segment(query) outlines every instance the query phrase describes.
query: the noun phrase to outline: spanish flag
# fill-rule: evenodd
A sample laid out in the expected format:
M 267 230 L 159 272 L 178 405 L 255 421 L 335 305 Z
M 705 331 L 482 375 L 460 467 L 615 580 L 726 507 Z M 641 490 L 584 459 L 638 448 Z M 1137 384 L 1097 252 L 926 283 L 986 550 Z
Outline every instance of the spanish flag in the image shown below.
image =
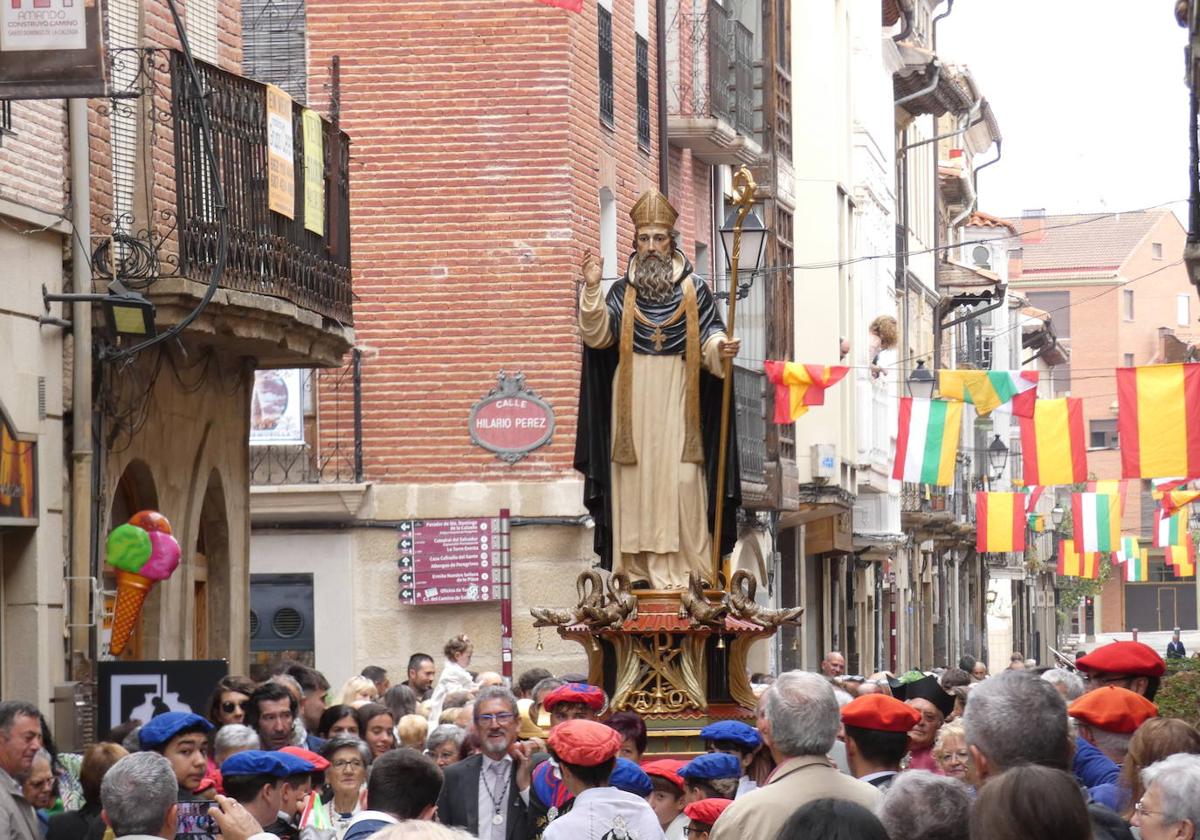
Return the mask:
M 1075 540 L 1062 540 L 1059 544 L 1057 575 L 1096 579 L 1098 572 L 1098 552 L 1080 552 L 1076 550 Z
M 1088 471 L 1086 454 L 1087 444 L 1084 426 L 1082 398 L 1036 399 L 1032 417 L 1018 417 L 1021 437 L 1024 478 L 1029 484 L 1069 484 L 1086 482 Z
M 973 404 L 979 416 L 986 416 L 1002 404 L 1012 401 L 1014 415 L 1028 415 L 1032 412 L 1039 376 L 1038 371 L 989 371 L 967 370 L 939 370 L 939 390 L 942 398 L 959 400 Z
M 850 369 L 846 366 L 824 366 L 775 361 L 765 361 L 764 365 L 769 381 L 776 386 L 774 422 L 784 424 L 791 423 L 807 412 L 810 406 L 824 404 L 825 389 L 839 382 Z
M 1176 577 L 1188 577 L 1196 575 L 1196 562 L 1195 545 L 1190 536 L 1185 534 L 1184 543 L 1177 545 L 1167 546 L 1164 550 L 1164 562 L 1172 568 Z
M 1165 364 L 1117 369 L 1118 425 L 1123 477 L 1128 478 L 1147 478 L 1200 475 L 1200 364 Z
M 1161 509 L 1169 514 L 1175 513 L 1185 506 L 1200 498 L 1200 490 L 1172 490 L 1163 492 L 1157 491 L 1152 491 L 1152 497 L 1159 502 Z
M 1025 494 L 1009 492 L 976 492 L 976 503 L 977 552 L 1021 552 L 1025 550 L 1025 528 L 1026 522 L 1024 512 Z

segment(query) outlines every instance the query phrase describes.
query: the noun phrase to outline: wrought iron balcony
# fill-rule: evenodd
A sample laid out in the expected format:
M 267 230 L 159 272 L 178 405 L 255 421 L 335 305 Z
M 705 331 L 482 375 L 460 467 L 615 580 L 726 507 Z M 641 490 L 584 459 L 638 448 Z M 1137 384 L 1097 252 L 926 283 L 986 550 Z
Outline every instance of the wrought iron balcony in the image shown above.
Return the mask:
M 671 144 L 691 149 L 698 158 L 710 164 L 756 164 L 763 153 L 755 127 L 755 113 L 761 106 L 754 82 L 755 62 L 754 33 L 717 0 L 709 0 L 706 11 L 698 15 L 677 14 L 670 37 L 690 40 L 690 50 L 679 51 L 690 55 L 691 67 L 685 67 L 681 61 L 668 68 L 668 83 L 678 95 L 669 115 L 668 134 Z
M 213 128 L 213 143 L 229 213 L 229 256 L 221 282 L 223 287 L 282 298 L 343 324 L 352 324 L 349 219 L 349 138 L 322 118 L 324 209 L 320 234 L 309 229 L 306 219 L 303 107 L 292 102 L 294 219 L 268 208 L 267 121 L 266 85 L 198 61 L 198 67 Z M 170 53 L 180 271 L 193 279 L 206 281 L 216 259 L 218 230 L 201 138 L 200 102 L 192 93 L 181 52 Z

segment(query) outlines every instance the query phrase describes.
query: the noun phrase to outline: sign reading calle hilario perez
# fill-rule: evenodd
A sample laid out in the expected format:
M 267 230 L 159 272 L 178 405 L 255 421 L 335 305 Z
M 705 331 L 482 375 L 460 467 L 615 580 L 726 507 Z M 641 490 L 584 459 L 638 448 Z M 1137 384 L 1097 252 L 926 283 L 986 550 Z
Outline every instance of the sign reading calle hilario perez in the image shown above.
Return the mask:
M 100 22 L 100 0 L 0 0 L 0 99 L 47 99 L 106 96 L 106 65 Z
M 551 440 L 554 430 L 554 412 L 550 405 L 525 386 L 523 373 L 518 372 L 510 376 L 501 370 L 496 387 L 472 407 L 468 420 L 469 432 L 473 443 L 496 454 L 503 461 L 512 464 Z

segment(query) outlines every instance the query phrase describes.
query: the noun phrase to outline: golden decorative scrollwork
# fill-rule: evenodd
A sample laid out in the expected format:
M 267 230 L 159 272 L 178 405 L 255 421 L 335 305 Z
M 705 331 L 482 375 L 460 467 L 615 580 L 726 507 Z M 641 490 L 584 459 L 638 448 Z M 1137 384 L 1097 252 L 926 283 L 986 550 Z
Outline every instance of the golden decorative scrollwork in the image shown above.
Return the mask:
M 633 635 L 618 634 L 612 637 L 618 667 L 613 702 L 613 708 L 634 711 L 640 714 L 659 714 L 683 712 L 689 709 L 702 710 L 706 707 L 705 686 L 705 637 L 701 635 L 661 632 L 656 634 Z

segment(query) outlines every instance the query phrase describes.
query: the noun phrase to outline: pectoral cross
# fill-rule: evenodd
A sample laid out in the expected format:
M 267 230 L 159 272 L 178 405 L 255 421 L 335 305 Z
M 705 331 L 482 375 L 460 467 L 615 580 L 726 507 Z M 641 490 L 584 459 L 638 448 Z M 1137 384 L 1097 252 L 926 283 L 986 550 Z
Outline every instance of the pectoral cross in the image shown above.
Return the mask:
M 657 352 L 661 352 L 666 338 L 659 324 L 655 324 L 655 329 L 651 336 L 651 339 L 654 344 L 655 350 Z

